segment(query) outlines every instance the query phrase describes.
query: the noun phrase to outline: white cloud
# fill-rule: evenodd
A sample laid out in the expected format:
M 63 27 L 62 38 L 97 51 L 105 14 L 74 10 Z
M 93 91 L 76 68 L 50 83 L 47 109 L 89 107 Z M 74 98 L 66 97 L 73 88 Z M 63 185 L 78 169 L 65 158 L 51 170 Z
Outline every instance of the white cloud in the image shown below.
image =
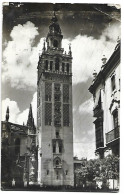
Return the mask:
M 28 117 L 29 109 L 28 107 L 27 109 L 26 109 L 17 116 L 17 122 L 18 124 L 22 124 L 24 122 L 26 126 Z M 37 92 L 35 92 L 33 96 L 32 103 L 31 101 L 33 115 L 34 119 L 35 125 L 37 124 Z
M 85 113 L 92 113 L 93 107 L 93 99 L 91 96 L 91 98 L 82 103 L 79 107 L 79 112 L 80 114 Z
M 100 69 L 102 64 L 101 59 L 104 54 L 107 58 L 107 59 L 110 57 L 114 50 L 116 44 L 117 38 L 120 34 L 119 25 L 115 24 L 105 29 L 99 40 L 93 39 L 93 37 L 82 36 L 78 35 L 73 41 L 72 39 L 72 45 L 73 65 L 72 67 L 73 71 L 73 83 L 75 83 L 82 82 L 82 81 L 86 82 L 89 77 L 90 75 L 91 77 L 94 70 L 95 69 L 98 73 Z M 107 38 L 111 39 L 108 41 L 105 39 Z
M 22 25 L 15 26 L 11 32 L 10 36 L 13 40 L 8 42 L 6 47 L 3 53 L 3 66 L 2 81 L 10 80 L 12 87 L 21 88 L 25 88 L 32 89 L 36 88 L 37 78 L 37 70 L 38 58 L 43 46 L 43 37 L 36 47 L 31 46 L 35 39 L 38 34 L 38 29 L 33 23 L 28 21 L 26 24 Z M 114 23 L 114 24 L 106 28 L 98 41 L 92 37 L 83 36 L 79 35 L 77 36 L 71 41 L 67 39 L 63 39 L 63 47 L 68 53 L 68 44 L 71 42 L 72 46 L 72 50 L 73 62 L 72 66 L 73 78 L 73 83 L 83 82 L 82 81 L 86 82 L 90 75 L 91 77 L 94 69 L 98 72 L 101 67 L 101 59 L 104 54 L 108 59 L 113 52 L 116 44 L 117 38 L 120 34 L 120 26 L 118 23 Z
M 95 140 L 85 140 L 81 143 L 82 142 L 76 143 L 74 143 L 74 156 L 76 156 L 80 159 L 83 157 L 87 158 L 88 160 L 90 159 L 94 159 L 95 157 L 95 152 L 94 154 L 95 150 Z
M 35 38 L 38 34 L 38 31 L 34 24 L 28 21 L 26 24 L 22 25 L 15 26 L 11 32 L 10 36 L 11 36 L 12 39 L 13 40 L 8 42 L 6 47 L 3 53 L 3 64 L 2 69 L 3 67 L 2 80 L 4 81 L 8 80 L 11 82 L 11 86 L 13 87 L 20 88 L 26 88 L 27 85 L 31 90 L 31 87 L 36 87 L 36 71 L 38 59 L 38 55 L 35 56 L 35 58 L 31 58 L 32 55 L 34 55 L 34 51 L 38 48 L 32 47 L 33 42 Z
M 2 120 L 4 121 L 5 119 L 7 106 L 9 106 L 9 114 L 10 112 L 9 117 L 10 115 L 9 120 L 10 122 L 15 123 L 22 125 L 24 121 L 25 124 L 27 124 L 28 115 L 29 111 L 29 108 L 28 108 L 21 112 L 17 103 L 18 102 L 13 101 L 8 98 L 6 98 L 6 99 L 2 101 Z M 33 96 L 32 103 L 31 101 L 32 106 L 32 110 L 35 124 L 36 124 L 37 112 L 37 92 L 35 92 Z
M 17 122 L 17 117 L 20 112 L 20 110 L 17 104 L 17 102 L 13 101 L 12 101 L 8 98 L 6 98 L 6 99 L 2 101 L 2 118 L 3 122 L 5 119 L 7 106 L 9 106 L 9 114 L 10 112 L 9 117 L 10 115 L 9 120 L 9 121 L 15 123 Z
M 93 77 L 92 76 L 94 69 L 98 72 L 99 72 L 102 64 L 101 58 L 102 60 L 103 55 L 105 55 L 107 59 L 109 59 L 114 50 L 115 47 L 117 43 L 117 39 L 119 35 L 120 38 L 120 24 L 118 23 L 114 23 L 106 28 L 103 32 L 100 38 L 101 39 L 95 39 L 92 37 L 83 36 L 79 35 L 75 37 L 72 41 L 67 40 L 63 40 L 63 46 L 67 52 L 68 50 L 68 44 L 71 42 L 72 48 L 73 64 L 72 62 L 73 83 L 86 82 L 89 77 Z

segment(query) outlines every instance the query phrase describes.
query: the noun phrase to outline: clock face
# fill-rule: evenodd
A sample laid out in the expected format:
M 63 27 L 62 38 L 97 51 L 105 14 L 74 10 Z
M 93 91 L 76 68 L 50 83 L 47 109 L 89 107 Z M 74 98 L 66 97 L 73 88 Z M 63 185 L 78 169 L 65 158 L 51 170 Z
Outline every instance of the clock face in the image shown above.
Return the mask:
M 56 40 L 53 41 L 53 46 L 56 47 L 58 47 L 58 41 Z

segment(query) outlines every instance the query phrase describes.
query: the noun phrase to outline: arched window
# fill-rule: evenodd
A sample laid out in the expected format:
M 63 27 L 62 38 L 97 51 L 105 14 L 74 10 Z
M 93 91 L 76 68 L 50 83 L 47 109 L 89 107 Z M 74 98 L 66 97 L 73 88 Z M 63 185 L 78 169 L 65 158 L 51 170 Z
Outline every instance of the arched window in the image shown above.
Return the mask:
M 56 58 L 55 63 L 55 71 L 59 71 L 59 58 Z
M 50 69 L 52 72 L 53 61 L 50 61 Z
M 64 72 L 65 63 L 62 63 L 62 72 Z
M 67 63 L 67 73 L 69 73 L 69 63 Z
M 59 160 L 57 158 L 56 163 L 56 165 L 59 165 Z
M 53 147 L 53 153 L 56 153 L 56 144 L 54 142 Z
M 60 143 L 59 148 L 59 153 L 62 153 L 62 145 Z
M 54 160 L 54 166 L 59 166 L 61 163 L 61 159 L 57 156 Z
M 58 47 L 58 41 L 56 40 L 53 41 L 53 46 L 56 47 Z
M 111 79 L 111 85 L 112 91 L 114 91 L 116 87 L 115 82 L 115 75 L 113 75 Z
M 48 70 L 48 60 L 46 60 L 45 63 L 45 70 Z
M 20 154 L 20 139 L 18 137 L 15 141 L 15 155 L 16 155 Z

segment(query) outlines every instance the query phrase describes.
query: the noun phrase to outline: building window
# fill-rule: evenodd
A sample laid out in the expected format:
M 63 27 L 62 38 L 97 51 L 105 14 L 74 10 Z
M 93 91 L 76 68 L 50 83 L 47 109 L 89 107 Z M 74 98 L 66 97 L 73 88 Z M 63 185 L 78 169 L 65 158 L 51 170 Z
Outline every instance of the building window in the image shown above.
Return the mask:
M 60 127 L 61 125 L 61 118 L 59 117 L 57 118 L 55 118 L 54 124 L 56 127 Z
M 59 165 L 59 160 L 56 160 L 56 165 Z
M 66 63 L 62 63 L 62 72 L 64 72 L 65 64 Z
M 67 63 L 67 73 L 69 73 L 69 63 Z
M 59 104 L 55 103 L 54 107 L 55 105 L 55 114 L 60 115 L 61 113 L 61 104 Z
M 55 92 L 59 92 L 60 90 L 60 84 L 59 83 L 55 83 L 54 86 L 54 90 Z
M 55 71 L 59 71 L 59 58 L 56 58 L 55 63 Z
M 51 101 L 51 95 L 45 95 L 45 101 Z
M 114 91 L 116 87 L 115 84 L 115 75 L 113 75 L 111 79 L 111 83 L 112 91 Z
M 63 104 L 63 125 L 65 126 L 69 126 L 69 104 Z
M 61 103 L 60 102 L 56 102 L 54 105 L 54 125 L 57 126 L 61 126 Z
M 56 153 L 56 143 L 54 143 L 53 146 L 53 153 Z
M 47 175 L 49 175 L 49 170 L 47 170 Z
M 45 63 L 45 70 L 48 70 L 48 60 L 46 60 Z
M 53 45 L 54 47 L 58 47 L 58 41 L 56 40 L 54 40 Z
M 116 110 L 113 114 L 113 116 L 114 128 L 117 128 L 118 126 L 118 111 Z
M 59 131 L 56 131 L 56 138 L 59 138 Z
M 52 72 L 53 61 L 50 61 L 50 69 Z
M 45 125 L 51 125 L 52 119 L 52 103 L 45 103 Z
M 60 96 L 61 98 L 60 94 L 55 94 L 54 97 L 55 101 L 60 101 Z
M 62 145 L 60 143 L 59 148 L 59 153 L 62 153 Z
M 68 175 L 68 170 L 67 171 L 66 169 L 65 174 Z

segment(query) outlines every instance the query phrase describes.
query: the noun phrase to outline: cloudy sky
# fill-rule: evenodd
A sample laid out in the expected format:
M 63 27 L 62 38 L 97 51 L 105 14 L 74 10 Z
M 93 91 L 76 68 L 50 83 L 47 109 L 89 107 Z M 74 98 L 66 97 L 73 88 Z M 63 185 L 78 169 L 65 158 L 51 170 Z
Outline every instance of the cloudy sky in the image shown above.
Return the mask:
M 95 152 L 95 133 L 93 123 L 93 100 L 91 95 L 88 90 L 92 82 L 93 77 L 92 76 L 93 71 L 99 72 L 102 64 L 101 58 L 105 55 L 108 60 L 113 52 L 116 45 L 118 36 L 120 37 L 121 24 L 120 19 L 120 5 L 92 4 L 62 4 L 24 3 L 20 4 L 16 3 L 7 4 L 9 3 L 3 5 L 3 33 L 2 37 L 3 49 L 2 80 L 2 120 L 5 120 L 6 107 L 9 106 L 10 110 L 10 122 L 22 124 L 27 122 L 29 104 L 32 103 L 34 117 L 36 122 L 36 100 L 37 96 L 36 92 L 37 88 L 37 66 L 39 54 L 42 50 L 43 44 L 43 40 L 46 36 L 48 32 L 48 27 L 50 23 L 50 20 L 53 14 L 53 10 L 55 10 L 64 38 L 63 39 L 63 47 L 68 53 L 68 44 L 71 43 L 72 47 L 73 65 L 72 63 L 73 75 L 73 115 L 74 137 L 74 155 L 76 155 L 80 158 L 85 156 L 89 159 L 95 157 L 94 150 Z

